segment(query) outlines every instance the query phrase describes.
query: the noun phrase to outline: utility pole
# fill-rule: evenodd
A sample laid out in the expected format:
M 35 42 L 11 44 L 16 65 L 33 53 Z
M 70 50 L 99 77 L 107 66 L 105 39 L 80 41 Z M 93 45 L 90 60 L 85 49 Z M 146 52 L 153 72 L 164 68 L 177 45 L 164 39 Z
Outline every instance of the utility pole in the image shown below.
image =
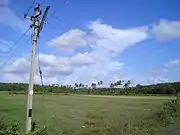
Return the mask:
M 32 41 L 32 48 L 31 61 L 30 66 L 29 81 L 28 92 L 27 107 L 26 124 L 26 133 L 27 135 L 30 131 L 31 133 L 32 127 L 32 114 L 33 100 L 33 96 L 34 90 L 33 92 L 34 80 L 34 69 L 35 65 L 36 51 L 37 42 L 39 34 L 42 29 L 44 22 L 45 24 L 45 19 L 47 15 L 48 11 L 50 7 L 48 6 L 47 5 L 46 10 L 43 16 L 43 18 L 41 22 L 40 21 L 40 17 L 41 13 L 40 4 L 38 4 L 38 6 L 34 9 L 35 13 L 35 15 L 30 17 L 28 17 L 25 13 L 24 18 L 31 19 L 29 20 L 33 21 L 33 24 L 29 27 L 34 27 L 34 29 Z

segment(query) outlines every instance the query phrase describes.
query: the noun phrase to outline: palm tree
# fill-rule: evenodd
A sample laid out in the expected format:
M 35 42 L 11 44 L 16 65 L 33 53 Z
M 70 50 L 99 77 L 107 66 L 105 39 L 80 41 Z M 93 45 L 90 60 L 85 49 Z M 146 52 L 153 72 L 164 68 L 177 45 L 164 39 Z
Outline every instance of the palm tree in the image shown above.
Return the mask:
M 122 81 L 120 80 L 119 80 L 113 84 L 115 84 L 115 86 L 121 86 L 122 85 Z
M 120 80 L 118 81 L 117 82 L 118 87 L 119 86 L 122 85 L 122 81 Z
M 96 83 L 92 83 L 91 86 L 92 88 L 96 89 Z
M 83 89 L 85 85 L 82 83 L 81 86 Z
M 124 85 L 124 88 L 127 88 L 128 86 L 127 81 Z
M 110 88 L 114 88 L 115 84 L 111 83 L 110 86 Z
M 76 89 L 77 88 L 78 88 L 79 85 L 77 83 L 74 84 Z
M 131 83 L 131 81 L 129 79 L 124 85 L 125 88 L 128 88 Z
M 102 80 L 97 83 L 98 85 L 99 86 L 103 84 L 103 81 Z
M 96 83 L 94 83 L 94 89 L 96 89 Z
M 128 87 L 129 87 L 131 83 L 131 81 L 129 80 L 127 81 Z
M 100 86 L 101 85 L 100 82 L 96 83 Z
M 82 86 L 82 83 L 79 83 L 79 88 L 83 87 Z
M 118 86 L 118 82 L 115 82 L 114 85 L 114 87 Z

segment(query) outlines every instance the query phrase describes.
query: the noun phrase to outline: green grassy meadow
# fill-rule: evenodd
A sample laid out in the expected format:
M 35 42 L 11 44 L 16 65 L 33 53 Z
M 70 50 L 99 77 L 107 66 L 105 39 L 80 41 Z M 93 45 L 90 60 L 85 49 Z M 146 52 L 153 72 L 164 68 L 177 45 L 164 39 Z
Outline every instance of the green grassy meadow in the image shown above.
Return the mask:
M 143 118 L 150 115 L 155 112 L 159 110 L 163 107 L 164 102 L 171 100 L 174 97 L 155 97 L 121 96 L 99 96 L 77 95 L 34 95 L 33 117 L 34 121 L 40 126 L 46 125 L 49 131 L 52 135 L 56 133 L 67 135 L 112 135 L 118 134 L 116 135 L 125 134 L 122 129 L 128 122 L 128 128 L 130 128 L 132 122 L 139 120 L 143 121 Z M 23 130 L 25 121 L 26 111 L 26 95 L 12 95 L 5 93 L 0 93 L 0 117 L 7 121 L 20 121 Z

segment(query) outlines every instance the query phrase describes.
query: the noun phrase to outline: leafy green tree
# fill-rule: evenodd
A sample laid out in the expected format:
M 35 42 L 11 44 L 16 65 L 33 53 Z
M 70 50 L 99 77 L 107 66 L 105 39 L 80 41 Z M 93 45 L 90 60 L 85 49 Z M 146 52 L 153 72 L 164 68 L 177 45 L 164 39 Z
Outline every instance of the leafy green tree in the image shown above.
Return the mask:
M 138 84 L 137 83 L 136 88 L 139 90 L 143 88 L 143 86 L 139 84 Z

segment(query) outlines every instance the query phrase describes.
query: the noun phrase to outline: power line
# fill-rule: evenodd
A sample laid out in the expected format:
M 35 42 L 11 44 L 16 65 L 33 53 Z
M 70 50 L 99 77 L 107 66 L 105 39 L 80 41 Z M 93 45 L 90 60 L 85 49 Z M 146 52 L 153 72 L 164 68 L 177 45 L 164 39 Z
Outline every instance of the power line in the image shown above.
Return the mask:
M 42 0 L 40 5 L 43 6 L 45 2 L 45 0 Z
M 31 28 L 30 26 L 19 38 L 13 45 L 13 46 L 8 48 L 11 48 L 9 50 L 4 52 L 5 53 L 10 53 L 12 50 L 13 52 L 13 50 L 18 44 L 22 39 L 28 32 Z M 0 43 L 5 45 L 8 46 L 10 45 L 4 42 L 0 41 Z
M 51 16 L 48 18 L 46 19 L 46 23 L 48 19 L 49 21 L 49 18 L 51 18 L 51 17 L 59 21 L 62 19 L 58 18 L 60 17 L 54 16 L 57 12 L 58 11 L 54 11 L 49 15 Z M 60 10 L 62 10 L 63 6 L 69 1 L 67 0 L 63 0 L 63 4 L 61 5 Z M 59 9 L 58 8 L 58 10 L 59 10 Z
M 19 43 L 22 39 L 28 32 L 31 28 L 30 26 L 20 37 L 13 45 L 7 52 L 3 52 L 6 53 L 11 53 L 13 50 Z M 0 64 L 0 68 L 7 64 L 7 63 L 12 57 L 12 53 L 1 66 Z M 3 43 L 6 45 L 8 44 Z
M 31 28 L 30 26 L 21 36 L 10 49 L 10 51 L 9 49 L 7 53 L 11 52 L 18 44 L 22 39 L 28 32 Z
M 39 56 L 40 48 L 40 43 L 39 45 L 40 36 L 37 44 L 37 53 L 38 67 L 40 77 L 41 83 L 41 85 L 42 89 L 44 85 L 43 80 L 43 75 L 41 65 Z M 45 100 L 45 91 L 43 88 L 42 93 L 42 106 L 45 114 L 46 114 L 46 110 L 48 109 L 46 109 Z M 45 125 L 47 121 L 46 116 L 47 115 L 44 115 Z
M 29 12 L 33 7 L 36 1 L 37 0 L 33 0 L 33 1 L 27 11 L 25 15 L 23 16 L 26 17 Z
M 40 49 L 39 41 L 38 40 L 37 49 L 37 54 L 38 64 L 38 68 L 41 81 L 41 85 L 43 86 L 44 85 L 43 82 L 43 76 L 41 67 L 39 55 Z
M 62 10 L 64 5 L 68 2 L 68 0 L 64 0 L 62 6 L 61 4 L 60 10 Z M 50 16 L 52 16 L 58 11 L 53 11 Z M 59 9 L 58 10 L 59 12 Z

